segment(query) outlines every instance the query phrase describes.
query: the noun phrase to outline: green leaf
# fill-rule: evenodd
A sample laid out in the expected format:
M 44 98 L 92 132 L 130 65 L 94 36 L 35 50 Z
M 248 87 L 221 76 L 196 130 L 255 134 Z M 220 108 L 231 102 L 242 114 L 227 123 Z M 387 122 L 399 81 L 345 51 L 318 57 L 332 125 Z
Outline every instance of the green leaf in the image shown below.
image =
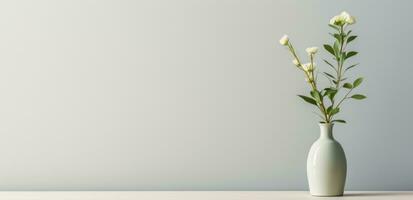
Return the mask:
M 338 72 L 337 71 L 336 68 L 329 62 L 328 61 L 324 59 L 323 61 L 327 64 L 334 69 L 334 71 Z
M 329 96 L 330 101 L 334 101 L 333 100 L 338 91 L 336 90 L 332 91 L 334 92 L 329 93 L 328 98 Z
M 346 123 L 346 121 L 341 119 L 335 119 L 337 120 L 333 120 L 332 122 L 345 123 Z
M 328 24 L 330 27 L 338 31 L 340 29 L 334 25 L 330 24 Z
M 340 58 L 344 59 L 345 61 L 346 57 L 346 52 L 342 52 L 340 56 Z
M 319 92 L 315 90 L 314 90 L 310 92 L 311 96 L 318 102 L 321 102 L 321 100 L 322 102 L 321 97 Z
M 354 86 L 350 83 L 346 83 L 342 86 L 345 88 L 350 89 L 354 88 L 352 87 Z
M 325 89 L 325 94 L 323 94 L 328 96 L 331 101 L 337 93 L 338 91 L 334 88 L 325 88 L 324 91 Z
M 331 45 L 325 44 L 323 45 L 325 50 L 326 50 L 331 54 L 335 56 L 334 49 L 330 46 Z
M 338 113 L 340 110 L 337 106 L 336 108 L 332 109 L 330 113 L 329 112 L 330 116 L 332 116 Z
M 336 90 L 336 89 L 332 87 L 327 87 L 329 88 L 324 88 L 324 91 L 327 93 L 331 92 Z
M 335 41 L 333 47 L 333 48 L 336 53 L 337 56 L 340 50 L 339 47 L 340 49 L 339 45 L 339 41 Z
M 361 84 L 363 80 L 363 78 L 361 77 L 357 79 L 353 82 L 354 89 L 355 88 Z
M 350 66 L 345 69 L 345 71 L 346 71 L 358 65 L 359 64 L 354 64 Z
M 352 31 L 353 30 L 349 30 L 347 33 L 347 35 L 351 35 L 350 34 Z
M 351 51 L 347 53 L 345 59 L 346 57 L 346 59 L 356 55 L 359 53 L 355 51 Z
M 347 39 L 347 43 L 349 43 L 358 37 L 354 35 L 352 36 L 351 36 Z
M 333 37 L 337 39 L 336 40 L 340 42 L 341 44 L 341 35 L 339 34 L 333 34 Z
M 334 106 L 329 106 L 326 111 L 328 112 L 326 113 L 330 113 L 333 107 Z
M 354 94 L 356 95 L 352 95 L 351 98 L 359 100 L 365 99 L 367 97 L 361 94 Z
M 323 72 L 325 75 L 333 79 L 334 79 L 336 78 L 332 75 L 326 72 Z
M 315 100 L 313 98 L 302 95 L 297 95 L 300 97 L 305 101 L 308 103 L 312 104 L 317 106 L 317 104 Z

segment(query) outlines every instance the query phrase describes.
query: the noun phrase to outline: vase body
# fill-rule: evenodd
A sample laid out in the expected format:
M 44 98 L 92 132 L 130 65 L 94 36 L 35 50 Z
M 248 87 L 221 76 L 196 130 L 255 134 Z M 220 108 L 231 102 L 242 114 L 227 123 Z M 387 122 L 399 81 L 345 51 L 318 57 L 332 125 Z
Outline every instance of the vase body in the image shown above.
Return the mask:
M 346 177 L 347 166 L 345 154 L 343 149 L 341 146 L 333 137 L 332 128 L 333 130 L 333 124 L 327 123 L 320 123 L 320 137 L 313 144 L 308 155 L 307 162 L 307 176 L 311 195 L 316 196 L 339 196 L 343 195 Z

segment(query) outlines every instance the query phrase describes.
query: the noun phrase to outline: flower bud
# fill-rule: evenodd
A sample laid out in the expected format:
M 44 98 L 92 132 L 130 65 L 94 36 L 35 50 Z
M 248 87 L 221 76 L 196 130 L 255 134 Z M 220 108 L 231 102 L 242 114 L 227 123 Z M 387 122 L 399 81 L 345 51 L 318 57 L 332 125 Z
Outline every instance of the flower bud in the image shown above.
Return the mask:
M 304 63 L 306 64 L 302 64 L 302 67 L 304 71 L 308 72 L 312 72 L 314 70 L 315 66 L 315 64 L 312 65 L 311 63 Z
M 286 46 L 288 44 L 289 40 L 288 35 L 284 35 L 280 40 L 280 42 L 279 40 L 280 44 Z
M 317 53 L 318 49 L 318 47 L 308 47 L 310 48 L 306 48 L 306 52 L 310 55 Z

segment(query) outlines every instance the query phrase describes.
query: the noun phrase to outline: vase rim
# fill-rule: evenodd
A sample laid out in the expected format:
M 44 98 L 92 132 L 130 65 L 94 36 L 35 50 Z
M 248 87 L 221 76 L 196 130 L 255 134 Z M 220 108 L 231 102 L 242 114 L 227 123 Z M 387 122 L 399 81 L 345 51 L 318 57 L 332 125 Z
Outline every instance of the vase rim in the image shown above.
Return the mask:
M 320 122 L 319 125 L 322 126 L 326 126 L 330 125 L 332 126 L 336 123 L 332 122 L 328 123 L 324 123 Z

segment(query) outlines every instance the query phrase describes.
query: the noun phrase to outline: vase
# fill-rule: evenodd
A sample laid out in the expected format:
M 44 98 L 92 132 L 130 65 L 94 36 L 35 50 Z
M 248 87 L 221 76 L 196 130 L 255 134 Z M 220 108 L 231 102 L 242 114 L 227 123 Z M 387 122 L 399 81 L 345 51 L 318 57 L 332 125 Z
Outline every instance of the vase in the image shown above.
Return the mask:
M 307 158 L 307 176 L 311 195 L 316 196 L 341 196 L 343 195 L 346 177 L 346 159 L 344 151 L 340 144 L 333 138 L 333 123 L 320 123 L 320 136 L 312 145 Z

